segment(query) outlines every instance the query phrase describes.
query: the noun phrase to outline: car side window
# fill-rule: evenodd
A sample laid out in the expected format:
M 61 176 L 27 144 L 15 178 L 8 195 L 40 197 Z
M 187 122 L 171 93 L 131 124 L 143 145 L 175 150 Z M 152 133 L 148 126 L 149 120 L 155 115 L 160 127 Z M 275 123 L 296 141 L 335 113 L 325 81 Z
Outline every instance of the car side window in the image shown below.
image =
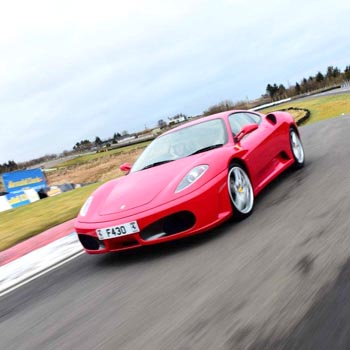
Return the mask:
M 260 124 L 261 120 L 261 117 L 259 115 L 252 113 L 246 112 L 248 113 L 244 113 L 254 120 L 254 123 L 259 124 Z
M 261 120 L 260 116 L 252 113 L 246 112 L 239 112 L 233 114 L 229 116 L 229 121 L 230 125 L 233 135 L 235 135 L 246 125 L 252 124 L 257 123 L 255 124 L 260 124 Z

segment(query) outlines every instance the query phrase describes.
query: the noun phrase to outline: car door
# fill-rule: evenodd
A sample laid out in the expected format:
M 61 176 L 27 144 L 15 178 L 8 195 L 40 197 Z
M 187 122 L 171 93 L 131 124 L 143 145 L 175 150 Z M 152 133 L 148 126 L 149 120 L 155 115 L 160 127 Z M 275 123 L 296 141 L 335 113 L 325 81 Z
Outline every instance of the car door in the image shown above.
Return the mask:
M 264 119 L 261 115 L 246 111 L 248 112 L 237 112 L 230 115 L 229 120 L 231 130 L 234 136 L 246 125 L 255 123 L 258 124 L 258 128 L 252 132 L 248 134 L 240 141 L 238 146 L 247 152 L 244 159 L 248 166 L 252 182 L 254 188 L 258 187 L 274 170 L 274 160 L 276 153 L 276 149 L 277 145 L 276 140 L 276 130 L 275 126 Z

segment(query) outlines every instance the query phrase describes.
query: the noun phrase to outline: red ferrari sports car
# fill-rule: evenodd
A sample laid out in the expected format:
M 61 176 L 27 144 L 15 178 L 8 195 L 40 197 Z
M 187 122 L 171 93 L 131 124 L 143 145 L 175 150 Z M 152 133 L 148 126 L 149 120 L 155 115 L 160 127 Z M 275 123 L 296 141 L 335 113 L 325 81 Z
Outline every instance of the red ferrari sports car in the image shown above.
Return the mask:
M 291 115 L 285 112 L 276 112 L 266 115 L 249 111 L 228 111 L 195 120 L 168 131 L 155 139 L 143 152 L 133 166 L 124 163 L 120 168 L 128 174 L 106 183 L 96 190 L 85 202 L 75 222 L 75 229 L 82 245 L 87 253 L 96 254 L 123 250 L 172 240 L 203 232 L 218 225 L 233 216 L 239 220 L 251 214 L 254 204 L 254 199 L 262 189 L 288 167 L 302 168 L 304 161 L 304 152 L 297 127 Z

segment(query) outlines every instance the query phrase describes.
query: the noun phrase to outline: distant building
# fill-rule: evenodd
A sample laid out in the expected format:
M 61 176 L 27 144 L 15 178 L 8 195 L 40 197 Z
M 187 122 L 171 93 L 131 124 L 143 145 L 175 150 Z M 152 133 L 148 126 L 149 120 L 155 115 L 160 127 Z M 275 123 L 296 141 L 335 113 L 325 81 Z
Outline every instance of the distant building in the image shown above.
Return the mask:
M 169 124 L 175 124 L 183 122 L 187 120 L 188 119 L 186 115 L 182 114 L 179 114 L 172 117 L 167 118 L 170 120 Z

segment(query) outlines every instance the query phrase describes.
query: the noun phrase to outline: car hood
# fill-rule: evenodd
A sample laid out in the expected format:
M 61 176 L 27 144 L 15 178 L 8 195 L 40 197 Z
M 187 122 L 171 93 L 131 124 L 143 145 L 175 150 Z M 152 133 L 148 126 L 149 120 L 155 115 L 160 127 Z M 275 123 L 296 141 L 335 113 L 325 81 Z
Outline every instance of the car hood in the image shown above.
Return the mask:
M 156 167 L 142 171 L 135 172 L 121 178 L 116 182 L 114 187 L 107 193 L 99 209 L 99 215 L 108 215 L 120 212 L 124 212 L 136 208 L 144 206 L 151 202 L 162 191 L 174 180 L 170 170 L 174 167 L 168 166 L 169 171 L 164 172 L 164 166 L 162 172 L 160 167 Z
M 216 176 L 219 172 L 224 170 L 227 166 L 226 162 L 217 160 L 228 158 L 217 155 L 226 151 L 223 148 L 176 160 L 165 164 L 126 175 L 103 185 L 93 193 L 93 200 L 86 216 L 79 216 L 77 221 L 84 222 L 100 222 L 112 220 L 125 217 L 151 209 L 181 197 L 195 190 L 204 183 Z M 187 189 L 178 193 L 175 193 L 177 187 L 187 173 L 194 167 L 203 164 L 208 164 L 209 168 L 205 175 L 194 184 Z

